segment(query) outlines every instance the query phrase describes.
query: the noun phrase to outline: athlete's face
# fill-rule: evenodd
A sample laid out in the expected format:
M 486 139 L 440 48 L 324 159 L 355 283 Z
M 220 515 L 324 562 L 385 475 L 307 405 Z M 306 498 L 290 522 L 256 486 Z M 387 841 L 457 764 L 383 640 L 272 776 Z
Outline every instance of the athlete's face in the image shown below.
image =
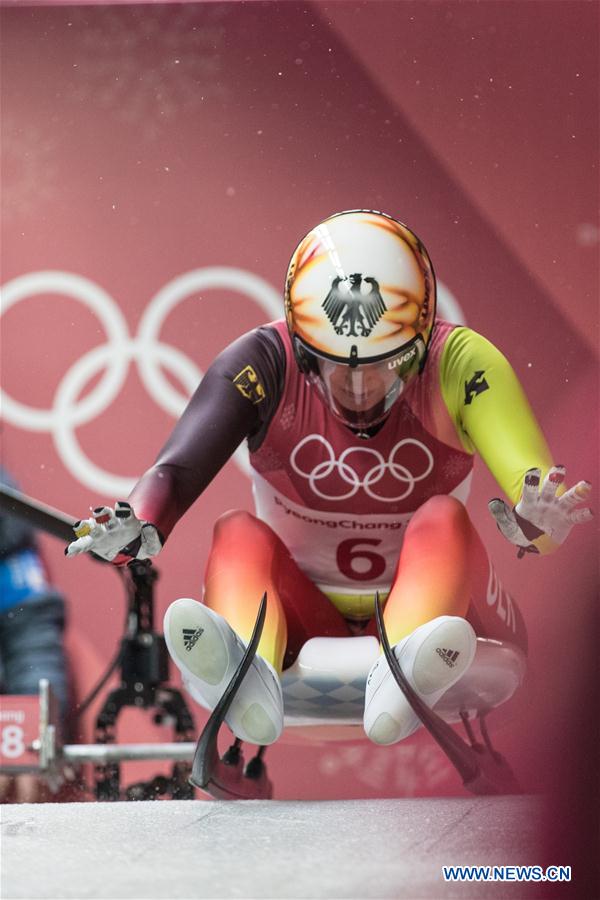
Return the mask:
M 319 392 L 325 404 L 335 417 L 351 428 L 364 432 L 383 421 L 406 386 L 419 374 L 426 349 L 422 339 L 419 335 L 415 340 L 400 348 L 396 355 L 387 357 L 380 361 L 353 365 L 329 360 L 304 347 L 303 351 L 304 361 L 309 363 L 303 367 L 309 381 Z
M 382 421 L 386 416 L 391 406 L 402 390 L 403 383 L 394 370 L 389 368 L 387 362 L 360 365 L 355 367 L 319 359 L 318 364 L 319 374 L 315 381 L 328 406 L 336 417 L 352 428 L 367 429 Z
M 394 388 L 398 381 L 397 377 L 394 372 L 389 370 L 385 363 L 376 363 L 359 366 L 352 368 L 347 365 L 341 365 L 324 361 L 321 365 L 321 371 L 324 378 L 329 383 L 331 394 L 343 408 L 356 412 L 366 412 L 382 402 L 390 390 Z

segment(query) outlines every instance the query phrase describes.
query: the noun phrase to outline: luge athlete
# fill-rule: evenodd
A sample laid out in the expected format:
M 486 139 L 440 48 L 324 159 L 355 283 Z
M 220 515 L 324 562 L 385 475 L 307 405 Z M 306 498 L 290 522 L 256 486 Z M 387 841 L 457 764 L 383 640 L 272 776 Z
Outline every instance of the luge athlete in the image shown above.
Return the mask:
M 310 637 L 374 634 L 374 591 L 386 597 L 384 617 L 389 638 L 404 673 L 421 698 L 431 707 L 466 672 L 475 654 L 476 635 L 510 641 L 526 649 L 526 630 L 516 602 L 501 587 L 465 508 L 475 452 L 484 459 L 510 503 L 495 499 L 489 505 L 502 533 L 523 552 L 547 553 L 563 542 L 573 525 L 591 518 L 590 510 L 579 506 L 591 489 L 586 481 L 565 490 L 565 468 L 555 464 L 515 373 L 501 353 L 479 333 L 436 318 L 435 275 L 425 247 L 409 228 L 387 215 L 371 211 L 347 211 L 329 217 L 305 236 L 292 256 L 285 285 L 285 319 L 255 329 L 236 340 L 211 365 L 153 467 L 140 478 L 127 501 L 100 508 L 76 526 L 76 540 L 66 549 L 69 556 L 89 549 L 117 563 L 156 555 L 174 526 L 244 440 L 248 440 L 256 513 L 229 511 L 217 521 L 204 581 L 204 603 L 182 598 L 168 607 L 164 637 L 191 695 L 209 709 L 216 704 L 238 664 L 251 633 L 263 591 L 269 595 L 267 616 L 257 656 L 225 720 L 237 737 L 262 745 L 276 741 L 284 725 L 280 675 Z M 411 734 L 420 724 L 380 655 L 367 678 L 364 726 L 370 740 L 391 745 Z

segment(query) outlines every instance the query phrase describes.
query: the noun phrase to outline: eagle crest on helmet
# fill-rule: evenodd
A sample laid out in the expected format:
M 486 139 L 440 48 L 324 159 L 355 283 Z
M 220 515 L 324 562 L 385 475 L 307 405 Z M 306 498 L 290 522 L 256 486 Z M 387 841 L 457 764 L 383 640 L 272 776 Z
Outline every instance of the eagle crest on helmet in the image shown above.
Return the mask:
M 380 294 L 378 281 L 371 277 L 363 277 L 361 273 L 351 274 L 348 278 L 337 277 L 333 279 L 331 288 L 322 306 L 335 331 L 339 335 L 358 337 L 368 337 L 387 308 Z M 363 280 L 371 286 L 368 294 L 363 294 L 360 289 Z M 340 289 L 340 283 L 348 279 L 350 283 L 350 289 Z

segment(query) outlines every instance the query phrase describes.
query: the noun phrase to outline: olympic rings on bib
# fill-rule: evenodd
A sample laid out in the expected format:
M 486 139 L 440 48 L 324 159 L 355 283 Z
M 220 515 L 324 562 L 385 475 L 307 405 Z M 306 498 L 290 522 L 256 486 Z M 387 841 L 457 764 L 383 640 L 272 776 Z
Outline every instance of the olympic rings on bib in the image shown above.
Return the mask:
M 425 479 L 432 472 L 434 465 L 433 455 L 427 446 L 413 438 L 402 439 L 393 446 L 387 462 L 379 451 L 369 447 L 357 446 L 346 448 L 337 460 L 331 443 L 320 434 L 312 434 L 303 438 L 294 449 L 290 457 L 290 464 L 296 473 L 309 481 L 310 486 L 315 495 L 325 500 L 340 501 L 351 498 L 362 488 L 368 496 L 381 502 L 394 503 L 404 499 L 412 493 L 416 483 Z M 299 452 L 308 444 L 315 441 L 324 445 L 328 458 L 316 464 L 310 472 L 305 471 L 298 466 L 297 459 Z M 396 455 L 402 447 L 413 445 L 423 452 L 425 465 L 424 470 L 415 475 L 405 466 L 396 461 Z M 382 478 L 388 471 L 395 481 L 406 484 L 405 491 L 392 497 L 383 496 L 372 489 Z M 362 479 L 348 461 L 349 456 L 356 453 L 370 454 L 375 458 L 375 462 Z M 345 492 L 336 494 L 327 494 L 319 488 L 318 483 L 334 473 L 338 474 L 342 482 L 351 486 Z
M 130 337 L 125 317 L 115 300 L 101 287 L 87 278 L 63 271 L 41 271 L 20 276 L 6 283 L 2 290 L 2 311 L 31 296 L 47 293 L 62 295 L 78 301 L 96 315 L 106 335 L 106 342 L 84 354 L 66 371 L 56 390 L 52 409 L 38 409 L 16 400 L 0 389 L 0 398 L 4 418 L 12 424 L 25 430 L 51 433 L 58 454 L 66 469 L 85 486 L 95 492 L 115 496 L 127 496 L 137 478 L 111 474 L 90 460 L 84 452 L 75 434 L 75 429 L 101 415 L 114 401 L 123 387 L 132 361 L 136 364 L 143 384 L 155 403 L 175 418 L 180 416 L 203 374 L 193 361 L 178 348 L 160 341 L 159 334 L 166 317 L 178 304 L 192 293 L 221 288 L 244 295 L 254 302 L 273 320 L 281 314 L 281 296 L 268 282 L 248 271 L 229 267 L 209 267 L 182 274 L 167 284 L 153 297 L 141 318 L 137 335 Z M 246 475 L 249 470 L 246 451 L 244 447 L 233 457 Z M 98 373 L 104 374 L 84 398 L 78 399 L 82 389 Z M 163 368 L 182 384 L 186 393 L 179 392 L 165 376 Z

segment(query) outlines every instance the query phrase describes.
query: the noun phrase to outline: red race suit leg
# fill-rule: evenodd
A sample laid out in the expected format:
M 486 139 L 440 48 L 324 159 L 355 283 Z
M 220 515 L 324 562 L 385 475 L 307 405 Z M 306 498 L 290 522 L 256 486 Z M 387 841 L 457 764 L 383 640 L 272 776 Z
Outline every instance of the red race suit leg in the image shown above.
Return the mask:
M 478 636 L 506 641 L 527 649 L 526 628 L 521 614 L 514 600 L 501 585 L 490 562 L 486 551 L 462 503 L 450 496 L 436 496 L 425 503 L 413 516 L 407 528 L 391 590 L 386 604 L 384 618 L 390 643 L 395 644 L 423 623 L 442 615 L 462 616 L 470 622 Z
M 226 513 L 216 521 L 205 577 L 205 604 L 224 617 L 244 641 L 249 641 L 263 593 L 267 591 L 267 614 L 258 652 L 280 672 L 294 661 L 305 641 L 316 636 L 349 637 L 350 632 L 346 621 L 328 599 L 299 568 L 281 540 L 269 526 L 248 512 L 239 510 Z

